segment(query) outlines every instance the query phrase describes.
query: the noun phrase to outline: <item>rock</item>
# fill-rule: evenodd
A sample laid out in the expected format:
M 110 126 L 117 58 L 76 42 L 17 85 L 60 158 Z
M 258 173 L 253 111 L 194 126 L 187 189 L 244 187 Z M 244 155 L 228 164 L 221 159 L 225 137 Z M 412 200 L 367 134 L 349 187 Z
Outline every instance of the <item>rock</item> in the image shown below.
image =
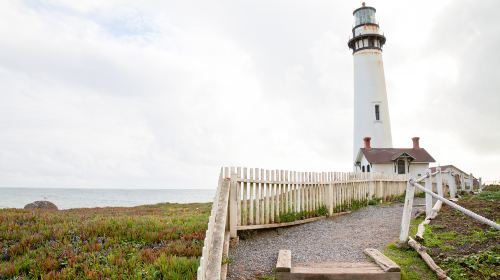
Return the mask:
M 37 209 L 54 210 L 58 210 L 57 206 L 53 203 L 49 201 L 35 201 L 24 206 L 24 209 Z

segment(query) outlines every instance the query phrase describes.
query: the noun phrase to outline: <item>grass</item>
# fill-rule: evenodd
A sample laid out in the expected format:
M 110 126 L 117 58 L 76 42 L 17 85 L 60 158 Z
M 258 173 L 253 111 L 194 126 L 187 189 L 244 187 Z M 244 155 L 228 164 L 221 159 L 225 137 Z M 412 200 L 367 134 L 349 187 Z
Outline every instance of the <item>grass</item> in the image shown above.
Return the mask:
M 418 280 L 422 279 L 429 280 L 437 279 L 433 271 L 428 268 L 427 264 L 423 261 L 418 253 L 414 249 L 406 247 L 398 247 L 396 243 L 390 243 L 384 250 L 384 254 L 398 264 L 401 268 L 401 276 L 402 280 Z M 419 218 L 411 221 L 410 232 L 410 236 L 415 236 L 418 225 L 423 221 L 423 218 Z
M 448 207 L 444 207 L 439 216 L 425 229 L 423 245 L 427 246 L 430 255 L 435 259 L 436 263 L 442 267 L 452 279 L 500 279 L 500 231 L 491 228 L 472 219 Z M 462 206 L 490 219 L 499 221 L 500 215 L 500 187 L 490 187 L 485 191 L 476 195 L 468 195 L 458 202 Z
M 447 206 L 443 206 L 437 218 L 432 221 L 430 225 L 425 227 L 423 244 L 436 263 L 444 270 L 451 279 L 500 279 L 500 232 L 478 222 Z M 385 248 L 384 253 L 402 267 L 402 279 L 437 279 L 434 274 L 413 249 L 399 248 L 393 242 Z M 500 211 L 500 187 L 487 190 L 477 195 L 469 195 L 462 198 L 459 202 L 464 207 L 488 218 L 498 222 Z M 415 235 L 418 224 L 422 222 L 423 218 L 412 220 L 410 231 L 410 237 Z
M 129 208 L 97 208 L 56 211 L 5 209 L 0 209 L 0 279 L 156 279 L 195 279 L 211 204 L 159 204 Z

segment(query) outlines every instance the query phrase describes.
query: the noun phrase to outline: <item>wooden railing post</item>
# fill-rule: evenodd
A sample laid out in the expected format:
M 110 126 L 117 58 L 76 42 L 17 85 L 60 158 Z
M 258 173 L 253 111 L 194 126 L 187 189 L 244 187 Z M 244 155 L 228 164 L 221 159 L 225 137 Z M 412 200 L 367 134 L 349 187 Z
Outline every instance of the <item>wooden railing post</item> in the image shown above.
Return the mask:
M 406 243 L 408 236 L 410 224 L 411 215 L 413 204 L 413 203 L 415 188 L 413 185 L 413 179 L 410 179 L 407 183 L 404 208 L 402 217 L 400 234 L 399 239 L 400 243 Z
M 469 191 L 472 192 L 474 191 L 473 185 L 474 181 L 472 173 L 470 173 L 469 178 L 469 189 L 470 187 Z
M 443 182 L 441 170 L 441 167 L 437 167 L 436 170 L 437 170 L 436 179 L 436 186 L 439 197 L 440 196 L 444 197 L 443 186 Z
M 237 238 L 237 206 L 238 202 L 237 195 L 237 173 L 232 168 L 231 173 L 230 189 L 229 202 L 229 225 L 230 237 L 233 238 Z
M 454 174 L 450 171 L 448 174 L 448 183 L 450 191 L 450 198 L 456 198 L 457 187 L 456 184 Z
M 433 208 L 432 201 L 432 197 L 430 194 L 426 193 L 425 196 L 425 201 L 426 217 L 430 217 L 430 216 L 432 213 L 432 206 Z M 427 176 L 425 180 L 425 189 L 431 192 L 432 192 L 432 180 L 431 173 L 430 169 L 427 169 L 426 172 Z

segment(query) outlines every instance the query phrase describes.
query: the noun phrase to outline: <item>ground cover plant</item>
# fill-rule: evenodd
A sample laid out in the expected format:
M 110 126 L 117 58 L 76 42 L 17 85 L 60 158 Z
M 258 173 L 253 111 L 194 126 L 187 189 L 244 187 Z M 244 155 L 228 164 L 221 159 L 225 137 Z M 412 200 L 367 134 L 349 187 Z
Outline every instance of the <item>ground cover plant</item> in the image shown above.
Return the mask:
M 163 204 L 125 208 L 96 208 L 55 211 L 10 209 L 0 209 L 0 279 L 195 279 L 211 205 L 206 204 Z
M 398 264 L 401 268 L 401 276 L 402 280 L 432 280 L 437 279 L 435 274 L 427 265 L 421 258 L 419 254 L 412 248 L 399 246 L 394 242 L 385 247 L 384 254 Z M 425 218 L 419 218 L 411 221 L 409 236 L 415 236 L 418 226 Z
M 438 216 L 426 229 L 424 233 L 424 240 L 423 245 L 427 247 L 429 253 L 440 267 L 447 271 L 447 275 L 453 279 L 500 279 L 500 231 L 478 222 L 471 218 L 451 208 L 445 206 L 441 210 Z M 488 188 L 480 194 L 471 196 L 467 196 L 458 201 L 460 205 L 493 221 L 500 222 L 500 186 Z
M 425 230 L 422 245 L 426 246 L 428 252 L 435 261 L 447 274 L 452 279 L 500 279 L 500 232 L 480 223 L 456 210 L 444 205 L 438 215 Z M 384 253 L 402 267 L 402 279 L 416 280 L 421 279 L 437 279 L 433 272 L 426 265 L 414 249 L 406 247 L 400 248 L 394 242 L 385 248 Z M 494 221 L 500 222 L 500 186 L 494 186 L 485 189 L 482 193 L 475 195 L 467 195 L 461 198 L 458 203 L 462 206 Z M 417 227 L 424 219 L 419 218 L 411 221 L 410 236 L 415 236 Z

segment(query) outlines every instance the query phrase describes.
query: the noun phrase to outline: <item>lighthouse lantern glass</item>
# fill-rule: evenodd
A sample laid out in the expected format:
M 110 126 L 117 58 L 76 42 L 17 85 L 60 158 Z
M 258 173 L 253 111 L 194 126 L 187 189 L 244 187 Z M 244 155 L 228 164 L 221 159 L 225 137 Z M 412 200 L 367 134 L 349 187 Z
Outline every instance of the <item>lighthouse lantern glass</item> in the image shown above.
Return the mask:
M 374 10 L 370 8 L 363 8 L 365 9 L 360 9 L 357 11 L 356 11 L 354 15 L 355 25 L 356 26 L 363 24 L 370 23 L 376 24 L 375 10 Z

